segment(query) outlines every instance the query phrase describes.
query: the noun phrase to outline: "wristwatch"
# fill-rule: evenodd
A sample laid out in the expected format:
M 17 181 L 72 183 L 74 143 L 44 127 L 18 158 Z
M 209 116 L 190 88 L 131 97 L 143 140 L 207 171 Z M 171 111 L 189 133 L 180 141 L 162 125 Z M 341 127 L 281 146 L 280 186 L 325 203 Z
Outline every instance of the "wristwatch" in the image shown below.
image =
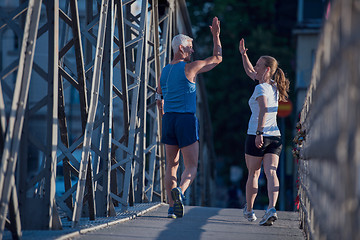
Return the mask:
M 163 95 L 158 93 L 159 92 L 155 92 L 155 100 L 162 100 L 163 99 Z
M 265 133 L 261 131 L 256 131 L 256 135 L 263 135 Z
M 163 97 L 162 93 L 158 93 L 158 88 L 156 88 L 155 95 L 155 100 L 162 100 L 163 98 Z

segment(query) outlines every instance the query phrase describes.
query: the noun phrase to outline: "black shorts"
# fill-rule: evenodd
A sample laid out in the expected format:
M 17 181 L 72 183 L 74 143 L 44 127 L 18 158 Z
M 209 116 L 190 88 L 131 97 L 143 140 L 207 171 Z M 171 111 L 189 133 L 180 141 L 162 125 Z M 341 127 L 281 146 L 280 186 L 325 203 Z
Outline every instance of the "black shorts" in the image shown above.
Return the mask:
M 256 136 L 254 135 L 247 135 L 245 143 L 245 153 L 252 156 L 263 157 L 265 154 L 270 153 L 280 156 L 282 148 L 281 137 L 279 136 L 263 136 L 263 139 L 264 143 L 261 149 L 257 148 L 255 144 L 255 140 Z

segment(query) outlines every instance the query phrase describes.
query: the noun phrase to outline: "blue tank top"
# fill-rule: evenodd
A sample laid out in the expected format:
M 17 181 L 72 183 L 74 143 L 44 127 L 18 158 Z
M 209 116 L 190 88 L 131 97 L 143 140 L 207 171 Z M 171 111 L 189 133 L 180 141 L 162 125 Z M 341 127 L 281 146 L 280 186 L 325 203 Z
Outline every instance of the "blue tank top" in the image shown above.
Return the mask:
M 196 113 L 196 84 L 189 81 L 185 74 L 185 68 L 186 62 L 180 62 L 176 64 L 169 64 L 164 67 L 161 74 L 160 83 L 164 100 L 164 112 L 192 113 Z

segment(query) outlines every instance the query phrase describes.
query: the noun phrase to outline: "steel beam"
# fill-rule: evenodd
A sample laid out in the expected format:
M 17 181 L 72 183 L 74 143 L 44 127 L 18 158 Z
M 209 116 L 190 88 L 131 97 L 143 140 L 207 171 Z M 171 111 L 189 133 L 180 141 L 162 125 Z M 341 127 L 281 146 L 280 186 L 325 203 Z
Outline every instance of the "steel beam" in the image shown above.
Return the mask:
M 55 201 L 55 193 L 56 167 L 57 163 L 56 156 L 58 136 L 58 61 L 59 46 L 58 44 L 59 38 L 59 4 L 58 0 L 48 0 L 46 5 L 49 29 L 48 32 L 48 46 L 49 50 L 48 61 L 48 74 L 47 117 L 46 145 L 45 160 L 45 184 L 44 188 L 45 192 L 44 200 L 47 211 L 44 211 L 45 217 L 44 226 L 47 226 L 51 229 L 60 229 L 62 228 Z
M 87 176 L 87 169 L 91 167 L 90 153 L 91 143 L 92 134 L 94 129 L 94 124 L 99 95 L 100 82 L 101 72 L 101 68 L 103 56 L 103 52 L 105 39 L 106 22 L 108 11 L 108 4 L 109 0 L 103 0 L 101 4 L 100 10 L 98 36 L 95 54 L 92 82 L 91 93 L 88 117 L 85 131 L 84 135 L 84 139 L 81 162 L 79 172 L 79 179 L 77 185 L 76 198 L 75 202 L 73 215 L 72 220 L 72 226 L 74 227 L 78 225 L 80 219 L 83 202 L 86 180 L 86 179 L 91 180 L 91 184 L 93 188 L 93 181 L 91 176 Z M 92 170 L 88 172 L 92 175 Z M 90 194 L 93 196 L 93 193 Z
M 101 176 L 101 183 L 97 183 L 97 187 L 96 192 L 97 196 L 97 210 L 98 216 L 106 217 L 110 215 L 110 211 L 113 207 L 110 201 L 110 183 L 111 161 L 112 128 L 113 102 L 113 46 L 114 24 L 114 4 L 113 0 L 109 0 L 108 7 L 108 11 L 106 23 L 105 42 L 104 48 L 103 69 L 103 107 L 102 106 L 103 112 L 103 119 L 101 133 L 101 145 L 100 150 L 102 154 L 100 158 L 101 172 L 99 173 Z M 98 187 L 101 185 L 101 189 Z
M 29 89 L 30 79 L 32 67 L 37 36 L 37 30 L 39 21 L 41 6 L 41 1 L 30 0 L 29 2 L 24 31 L 20 55 L 17 75 L 10 116 L 9 118 L 2 157 L 0 172 L 0 238 L 2 238 L 6 218 L 6 214 L 8 210 L 10 197 L 11 193 L 15 190 L 15 176 L 14 176 L 17 158 L 20 142 L 20 138 L 22 130 Z M 16 228 L 18 232 L 21 227 L 17 225 Z M 13 206 L 13 208 L 18 209 L 18 206 Z M 14 191 L 13 196 L 16 197 L 16 193 Z M 12 202 L 16 204 L 16 200 Z
M 0 83 L 0 126 L 3 144 L 0 148 L 3 152 L 3 159 L 0 174 L 1 219 L 4 227 L 8 205 L 10 222 L 6 225 L 14 235 L 20 237 L 21 233 L 20 218 L 17 208 L 15 185 L 16 148 L 21 138 L 22 149 L 16 178 L 23 226 L 28 229 L 60 229 L 62 224 L 57 212 L 58 208 L 71 221 L 73 227 L 77 226 L 81 217 L 89 217 L 91 221 L 97 216 L 110 216 L 114 214 L 114 204 L 119 206 L 124 210 L 135 203 L 157 201 L 166 201 L 163 179 L 165 171 L 164 150 L 160 143 L 161 123 L 160 116 L 155 103 L 154 95 L 161 69 L 171 60 L 171 44 L 172 34 L 179 32 L 176 28 L 176 0 L 161 1 L 162 13 L 159 17 L 159 0 L 122 1 L 118 0 L 86 1 L 86 20 L 82 23 L 77 0 L 68 0 L 65 5 L 65 9 L 59 9 L 59 0 L 47 0 L 45 5 L 46 9 L 46 19 L 40 18 L 41 1 L 30 0 L 29 5 L 23 3 L 2 22 L 0 28 L 11 28 L 16 36 L 24 36 L 20 58 L 6 66 L 0 74 L 1 79 L 5 79 L 17 71 L 17 79 L 16 86 L 4 81 Z M 47 63 L 33 62 L 36 39 L 47 38 Z M 36 99 L 26 104 L 29 87 L 30 76 L 34 78 L 34 82 L 39 80 L 48 85 L 43 89 L 36 89 Z M 56 169 L 62 163 L 64 170 L 65 193 L 56 192 L 55 186 Z M 6 99 L 12 96 L 14 91 L 13 105 L 8 125 L 6 125 Z M 27 11 L 24 32 L 14 20 Z M 33 126 L 40 118 L 45 119 L 43 130 L 37 133 Z M 59 33 L 59 20 L 64 25 L 63 31 Z M 20 138 L 21 129 L 19 123 L 23 124 L 23 133 Z M 78 178 L 77 184 L 72 184 L 73 178 Z M 34 163 L 29 156 L 36 154 Z M 81 211 L 86 203 L 88 211 Z M 31 69 L 38 73 L 31 76 Z M 76 194 L 76 198 L 72 200 L 72 194 Z M 74 99 L 78 99 L 79 103 L 74 103 Z

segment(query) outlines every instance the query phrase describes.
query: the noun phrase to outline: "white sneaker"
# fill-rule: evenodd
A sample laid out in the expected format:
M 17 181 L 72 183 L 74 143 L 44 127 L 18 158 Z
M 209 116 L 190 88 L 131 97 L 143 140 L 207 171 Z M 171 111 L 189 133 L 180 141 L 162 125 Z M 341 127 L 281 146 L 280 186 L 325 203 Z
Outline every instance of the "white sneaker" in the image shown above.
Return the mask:
M 250 212 L 247 211 L 247 205 L 245 204 L 243 211 L 244 218 L 251 222 L 256 220 L 257 219 L 253 210 Z
M 268 209 L 265 213 L 265 214 L 262 219 L 259 223 L 261 225 L 265 226 L 269 226 L 273 225 L 274 221 L 275 221 L 279 218 L 277 216 L 276 209 L 274 208 L 270 208 L 272 209 Z

